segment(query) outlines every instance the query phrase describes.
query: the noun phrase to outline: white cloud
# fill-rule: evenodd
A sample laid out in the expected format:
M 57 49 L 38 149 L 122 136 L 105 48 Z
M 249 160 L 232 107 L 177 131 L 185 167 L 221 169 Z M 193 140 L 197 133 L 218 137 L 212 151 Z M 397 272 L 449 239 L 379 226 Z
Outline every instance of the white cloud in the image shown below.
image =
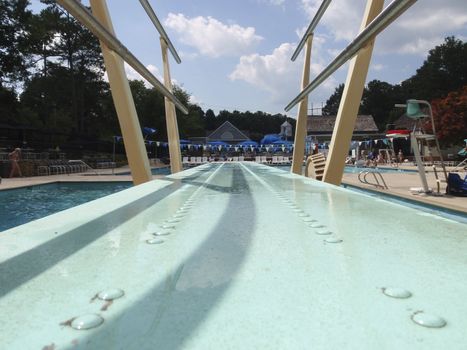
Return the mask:
M 235 56 L 249 52 L 256 44 L 260 42 L 263 38 L 255 33 L 255 27 L 245 27 L 235 24 L 225 24 L 212 17 L 205 17 L 201 16 L 189 18 L 182 14 L 176 14 L 170 13 L 164 22 L 166 26 L 179 34 L 181 42 L 195 48 L 202 54 L 210 57 L 231 56 Z
M 269 92 L 271 97 L 271 102 L 285 105 L 300 92 L 302 71 L 303 69 L 303 54 L 293 63 L 290 58 L 295 49 L 296 44 L 286 43 L 282 43 L 279 47 L 275 48 L 271 54 L 264 55 L 256 54 L 246 55 L 242 56 L 234 71 L 230 74 L 229 78 L 234 81 L 239 80 L 244 81 L 262 90 Z M 319 88 L 310 95 L 310 101 L 320 102 L 326 100 L 337 84 L 335 79 L 331 77 Z M 318 56 L 312 54 L 311 75 L 311 80 L 315 76 L 322 70 L 324 66 Z M 318 39 L 315 46 L 320 46 L 322 41 Z M 320 52 L 319 48 L 315 51 Z
M 441 43 L 447 34 L 459 31 L 465 31 L 467 24 L 467 12 L 465 6 L 465 0 L 424 0 L 416 3 L 403 14 L 377 37 L 375 53 L 384 54 L 388 53 L 411 54 L 426 56 L 428 50 Z M 328 31 L 334 41 L 350 41 L 358 34 L 364 11 L 365 2 L 352 0 L 336 0 L 331 2 L 326 12 L 318 25 L 317 32 Z M 305 11 L 309 20 L 313 18 L 322 1 L 318 0 L 301 0 L 301 6 Z
M 386 66 L 382 64 L 372 63 L 370 67 L 370 70 L 376 71 L 380 71 L 384 69 L 385 67 Z
M 283 6 L 285 2 L 285 0 L 258 0 L 261 2 L 267 3 L 274 6 Z
M 328 29 L 330 33 L 336 41 L 343 40 L 349 41 L 353 39 L 358 32 L 361 22 L 364 9 L 364 1 L 346 0 L 336 0 L 331 2 L 325 13 L 321 19 L 318 26 L 322 25 Z M 318 9 L 322 2 L 322 0 L 301 0 L 301 5 L 310 20 L 314 17 Z M 319 28 L 317 28 L 316 32 L 319 32 Z
M 125 64 L 125 72 L 127 76 L 128 80 L 143 80 L 145 83 L 146 87 L 152 87 L 152 85 L 147 82 L 143 77 L 130 66 L 126 63 Z M 154 75 L 154 76 L 162 82 L 163 82 L 163 78 L 159 70 L 155 65 L 150 64 L 145 67 Z

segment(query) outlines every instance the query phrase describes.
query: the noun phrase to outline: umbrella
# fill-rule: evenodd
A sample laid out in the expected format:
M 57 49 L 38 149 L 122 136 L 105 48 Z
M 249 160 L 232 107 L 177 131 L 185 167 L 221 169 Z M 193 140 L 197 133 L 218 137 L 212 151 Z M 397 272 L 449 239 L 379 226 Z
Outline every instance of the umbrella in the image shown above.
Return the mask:
M 281 140 L 281 136 L 277 134 L 268 134 L 264 136 L 260 143 L 263 144 L 271 144 L 277 141 L 279 141 Z
M 293 144 L 293 142 L 291 141 L 283 140 L 279 140 L 271 143 L 274 145 L 277 145 L 282 146 L 280 145 L 288 146 L 292 146 Z
M 212 146 L 223 146 L 227 147 L 230 146 L 228 143 L 221 141 L 212 141 L 207 143 Z
M 252 146 L 257 147 L 258 145 L 258 143 L 254 141 L 250 140 L 245 140 L 247 141 L 244 141 L 238 144 L 237 146 L 241 146 L 246 147 Z
M 143 127 L 142 131 L 145 136 L 151 135 L 155 133 L 156 133 L 157 130 L 153 128 L 147 127 Z

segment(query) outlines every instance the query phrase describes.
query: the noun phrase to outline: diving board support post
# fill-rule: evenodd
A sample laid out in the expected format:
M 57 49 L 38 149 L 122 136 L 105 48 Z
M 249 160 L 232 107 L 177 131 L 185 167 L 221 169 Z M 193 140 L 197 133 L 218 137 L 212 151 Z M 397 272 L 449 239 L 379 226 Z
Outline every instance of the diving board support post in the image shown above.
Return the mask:
M 123 138 L 126 153 L 134 184 L 136 185 L 153 180 L 148 157 L 143 137 L 134 102 L 124 68 L 124 62 L 122 58 L 113 51 L 109 49 L 101 39 L 100 44 L 111 90 L 113 100 L 117 114 Z M 109 12 L 105 0 L 90 0 L 91 8 L 94 16 L 110 33 L 114 34 L 114 31 Z
M 305 140 L 307 133 L 308 95 L 300 101 L 296 125 L 294 145 L 291 172 L 300 175 L 302 174 L 303 161 L 305 146 Z M 313 33 L 311 33 L 306 40 L 305 49 L 305 55 L 302 78 L 302 90 L 309 84 L 310 76 L 310 70 L 311 52 L 313 37 Z
M 335 125 L 332 136 L 324 173 L 323 181 L 329 183 L 336 185 L 340 185 L 344 171 L 346 155 L 347 156 L 356 121 L 366 79 L 371 59 L 375 36 L 367 42 L 366 46 L 360 49 L 355 57 L 350 62 L 349 68 L 342 97 L 340 103 Z M 383 9 L 384 0 L 368 0 L 360 30 L 363 31 L 367 26 Z
M 168 98 L 164 97 L 166 117 L 167 133 L 171 170 L 172 174 L 182 171 L 183 169 L 181 157 L 179 133 L 177 120 L 175 106 Z M 173 92 L 170 73 L 170 68 L 168 58 L 168 45 L 166 41 L 163 37 L 160 37 L 164 74 L 164 86 L 171 92 Z

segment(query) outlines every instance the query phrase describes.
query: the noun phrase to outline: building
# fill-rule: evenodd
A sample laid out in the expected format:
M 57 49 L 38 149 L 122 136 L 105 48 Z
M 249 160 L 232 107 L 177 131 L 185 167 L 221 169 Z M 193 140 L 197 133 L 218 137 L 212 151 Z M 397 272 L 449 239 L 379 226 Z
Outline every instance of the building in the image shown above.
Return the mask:
M 331 139 L 335 124 L 336 116 L 308 116 L 307 123 L 307 139 L 318 143 L 325 142 L 329 142 Z M 371 115 L 358 115 L 353 134 L 353 140 L 360 140 L 380 138 L 383 136 L 379 131 Z
M 216 141 L 220 141 L 225 142 L 231 144 L 236 144 L 250 139 L 245 133 L 241 131 L 231 123 L 227 121 L 220 126 L 215 130 L 208 135 L 205 140 L 206 143 Z

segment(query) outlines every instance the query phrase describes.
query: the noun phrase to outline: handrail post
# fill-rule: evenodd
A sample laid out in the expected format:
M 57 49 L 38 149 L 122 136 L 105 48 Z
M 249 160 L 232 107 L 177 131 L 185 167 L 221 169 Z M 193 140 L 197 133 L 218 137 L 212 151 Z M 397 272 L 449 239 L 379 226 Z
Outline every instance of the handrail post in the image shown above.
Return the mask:
M 345 158 L 348 151 L 356 121 L 370 62 L 375 38 L 372 38 L 368 43 L 366 47 L 361 49 L 355 57 L 350 62 L 349 69 L 342 97 L 340 103 L 335 125 L 331 141 L 330 148 L 322 181 L 336 185 L 340 185 L 342 180 L 345 164 Z M 368 0 L 361 27 L 361 32 L 383 9 L 384 0 Z
M 166 117 L 167 133 L 169 149 L 171 170 L 172 174 L 182 171 L 183 169 L 181 158 L 178 124 L 177 122 L 175 106 L 169 99 L 165 97 L 165 107 Z M 164 38 L 161 37 L 160 40 L 162 55 L 164 74 L 164 86 L 172 93 L 172 87 L 168 57 L 168 45 Z
M 302 100 L 300 101 L 299 110 L 297 118 L 293 154 L 292 165 L 291 172 L 302 176 L 302 172 L 305 144 L 305 140 L 307 133 L 308 95 Z M 310 71 L 311 51 L 313 38 L 313 34 L 310 34 L 306 40 L 305 55 L 302 79 L 302 90 L 309 84 L 310 76 Z
M 123 59 L 108 48 L 104 42 L 100 39 L 100 44 L 111 90 L 113 100 L 117 114 L 121 130 L 125 148 L 134 184 L 136 185 L 153 180 L 142 133 L 134 102 L 125 72 Z M 110 32 L 114 34 L 113 26 L 111 20 L 105 0 L 90 0 L 92 11 L 96 19 Z

